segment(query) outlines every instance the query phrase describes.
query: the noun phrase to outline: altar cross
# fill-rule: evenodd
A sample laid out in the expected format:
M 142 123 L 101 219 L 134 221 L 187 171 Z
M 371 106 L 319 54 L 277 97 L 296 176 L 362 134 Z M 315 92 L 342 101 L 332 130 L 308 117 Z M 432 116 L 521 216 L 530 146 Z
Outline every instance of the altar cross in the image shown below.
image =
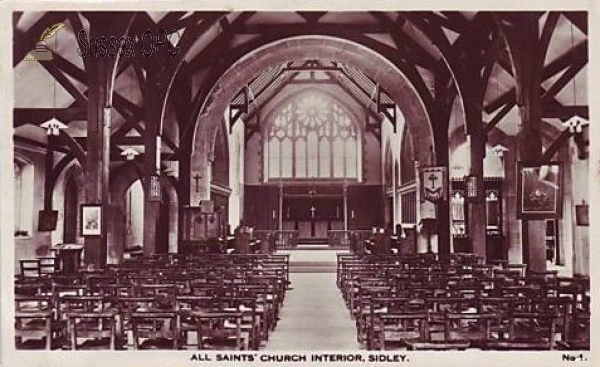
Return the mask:
M 430 174 L 428 178 L 431 183 L 431 187 L 432 189 L 435 188 L 435 181 L 439 180 L 438 179 L 437 175 L 434 174 Z
M 195 192 L 199 192 L 200 191 L 199 182 L 200 178 L 202 178 L 202 176 L 197 173 L 193 177 L 193 178 L 195 182 Z

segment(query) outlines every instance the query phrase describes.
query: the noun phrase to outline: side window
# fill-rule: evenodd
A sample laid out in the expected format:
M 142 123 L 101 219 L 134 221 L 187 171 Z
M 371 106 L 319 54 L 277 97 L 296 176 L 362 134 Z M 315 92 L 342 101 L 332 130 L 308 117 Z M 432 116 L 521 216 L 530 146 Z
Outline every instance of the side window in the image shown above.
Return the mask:
M 14 236 L 17 237 L 27 237 L 32 234 L 33 224 L 33 200 L 34 194 L 33 165 L 21 160 L 14 160 Z
M 553 219 L 547 219 L 546 222 L 546 234 L 545 238 L 546 248 L 546 260 L 551 264 L 558 265 L 562 265 L 562 260 L 560 257 L 560 253 L 559 228 L 557 220 Z

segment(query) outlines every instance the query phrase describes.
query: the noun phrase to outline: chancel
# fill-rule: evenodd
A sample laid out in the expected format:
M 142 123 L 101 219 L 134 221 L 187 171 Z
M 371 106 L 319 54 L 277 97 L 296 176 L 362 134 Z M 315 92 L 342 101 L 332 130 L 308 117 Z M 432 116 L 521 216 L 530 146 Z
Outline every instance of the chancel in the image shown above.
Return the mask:
M 86 349 L 136 350 L 147 349 L 298 351 L 421 350 L 590 350 L 589 172 L 588 23 L 586 11 L 513 12 L 441 11 L 102 11 L 12 12 L 14 99 L 12 107 L 14 183 L 1 199 L 15 209 L 10 230 L 14 230 L 15 349 L 75 350 Z M 174 30 L 178 33 L 146 58 L 138 42 L 128 57 L 81 57 L 76 51 L 79 30 L 92 35 L 127 39 Z M 51 61 L 25 57 L 46 28 L 57 29 L 44 46 L 54 55 Z M 406 354 L 372 355 L 372 360 L 409 358 Z M 215 355 L 193 352 L 192 359 Z M 368 360 L 356 351 L 356 361 Z

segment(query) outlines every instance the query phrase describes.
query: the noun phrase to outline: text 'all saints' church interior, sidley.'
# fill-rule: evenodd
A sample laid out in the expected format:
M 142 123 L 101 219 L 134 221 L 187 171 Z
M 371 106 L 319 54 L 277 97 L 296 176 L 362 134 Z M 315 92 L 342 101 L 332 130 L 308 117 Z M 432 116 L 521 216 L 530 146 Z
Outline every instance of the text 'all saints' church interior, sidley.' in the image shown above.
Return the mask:
M 14 274 L 15 348 L 58 350 L 100 349 L 367 350 L 590 350 L 590 288 L 588 192 L 589 136 L 587 80 L 588 56 L 587 12 L 337 11 L 24 12 L 13 12 Z

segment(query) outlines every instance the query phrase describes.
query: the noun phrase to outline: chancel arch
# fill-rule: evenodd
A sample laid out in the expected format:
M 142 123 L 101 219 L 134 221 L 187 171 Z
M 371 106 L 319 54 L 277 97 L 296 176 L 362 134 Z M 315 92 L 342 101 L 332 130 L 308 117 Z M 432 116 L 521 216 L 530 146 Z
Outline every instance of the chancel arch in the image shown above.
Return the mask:
M 239 60 L 222 75 L 214 86 L 206 101 L 201 102 L 203 106 L 196 122 L 191 161 L 191 172 L 206 170 L 207 164 L 207 152 L 212 143 L 208 138 L 213 134 L 200 134 L 200 131 L 213 131 L 220 121 L 230 102 L 239 91 L 241 86 L 246 85 L 263 70 L 300 59 L 313 58 L 322 58 L 359 67 L 368 76 L 382 85 L 386 90 L 402 112 L 413 133 L 419 147 L 432 147 L 431 128 L 428 116 L 422 101 L 412 85 L 392 63 L 366 47 L 350 41 L 328 36 L 301 36 L 276 41 L 252 51 Z M 418 160 L 425 159 L 429 151 L 418 150 L 417 155 Z M 196 197 L 208 197 L 208 192 L 205 188 Z M 203 182 L 204 188 L 209 182 Z

